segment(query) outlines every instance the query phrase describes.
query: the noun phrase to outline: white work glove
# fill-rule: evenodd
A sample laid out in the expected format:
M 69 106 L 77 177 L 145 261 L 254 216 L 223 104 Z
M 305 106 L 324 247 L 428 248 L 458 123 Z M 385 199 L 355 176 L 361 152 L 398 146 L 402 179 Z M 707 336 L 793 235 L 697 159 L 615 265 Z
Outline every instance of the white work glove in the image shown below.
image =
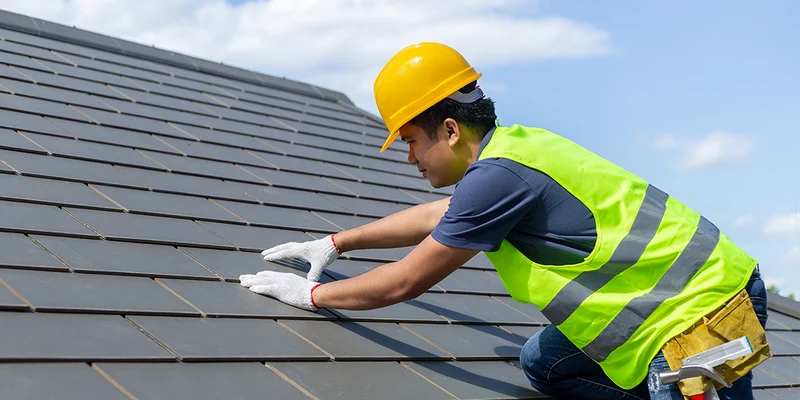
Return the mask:
M 300 259 L 310 263 L 311 267 L 306 277 L 312 281 L 318 281 L 323 270 L 331 263 L 338 258 L 339 254 L 333 240 L 333 234 L 317 240 L 304 242 L 300 243 L 296 242 L 292 242 L 279 245 L 263 251 L 261 254 L 265 261 L 275 261 L 283 259 Z
M 248 274 L 239 276 L 241 285 L 256 293 L 272 297 L 282 302 L 293 306 L 311 311 L 315 311 L 319 309 L 314 303 L 312 296 L 312 290 L 322 284 L 308 280 L 291 273 L 283 273 L 272 271 L 262 271 L 254 275 Z

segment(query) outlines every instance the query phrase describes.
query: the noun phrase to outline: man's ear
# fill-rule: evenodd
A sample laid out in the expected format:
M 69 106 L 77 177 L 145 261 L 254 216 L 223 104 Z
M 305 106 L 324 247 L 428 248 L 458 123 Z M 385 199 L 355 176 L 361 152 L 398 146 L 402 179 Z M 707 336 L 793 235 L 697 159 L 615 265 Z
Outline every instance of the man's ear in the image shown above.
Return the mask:
M 462 132 L 461 132 L 457 122 L 451 118 L 446 118 L 443 123 L 444 129 L 447 135 L 448 144 L 452 148 L 458 143 L 461 138 Z

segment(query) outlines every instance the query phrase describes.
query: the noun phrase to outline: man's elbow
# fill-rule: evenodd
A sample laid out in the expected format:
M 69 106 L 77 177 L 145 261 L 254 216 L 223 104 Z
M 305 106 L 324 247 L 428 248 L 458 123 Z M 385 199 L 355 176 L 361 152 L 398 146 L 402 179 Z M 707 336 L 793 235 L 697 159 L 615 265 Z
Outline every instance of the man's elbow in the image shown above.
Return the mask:
M 397 303 L 411 300 L 418 297 L 427 291 L 430 288 L 422 282 L 412 280 L 408 280 L 400 284 L 396 285 L 391 296 L 394 303 Z

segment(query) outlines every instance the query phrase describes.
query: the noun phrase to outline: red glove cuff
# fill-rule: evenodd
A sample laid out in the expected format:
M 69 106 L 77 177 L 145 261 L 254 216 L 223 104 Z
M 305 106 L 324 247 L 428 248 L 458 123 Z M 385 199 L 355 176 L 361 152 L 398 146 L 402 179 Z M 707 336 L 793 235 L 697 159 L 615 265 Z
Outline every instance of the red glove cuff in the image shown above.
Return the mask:
M 331 234 L 331 240 L 335 249 L 339 255 L 342 255 L 342 253 L 335 241 L 334 236 L 336 234 Z
M 311 300 L 312 305 L 317 309 L 321 308 L 317 306 L 315 302 L 313 297 L 313 293 L 315 289 L 322 285 L 322 283 L 319 283 L 317 284 L 311 288 L 310 294 Z

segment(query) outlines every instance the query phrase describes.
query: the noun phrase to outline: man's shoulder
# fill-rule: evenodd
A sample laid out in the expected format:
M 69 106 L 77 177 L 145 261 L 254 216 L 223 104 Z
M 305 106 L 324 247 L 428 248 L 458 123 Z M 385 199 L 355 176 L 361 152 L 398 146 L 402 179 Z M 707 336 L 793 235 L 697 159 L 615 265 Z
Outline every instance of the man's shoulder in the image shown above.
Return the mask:
M 512 180 L 519 180 L 519 183 L 526 183 L 529 185 L 538 185 L 553 180 L 542 172 L 508 158 L 486 158 L 474 162 L 468 169 L 462 182 L 466 182 L 471 183 L 475 181 L 479 181 L 490 184 L 494 181 L 508 183 L 507 180 L 512 176 L 517 178 Z

